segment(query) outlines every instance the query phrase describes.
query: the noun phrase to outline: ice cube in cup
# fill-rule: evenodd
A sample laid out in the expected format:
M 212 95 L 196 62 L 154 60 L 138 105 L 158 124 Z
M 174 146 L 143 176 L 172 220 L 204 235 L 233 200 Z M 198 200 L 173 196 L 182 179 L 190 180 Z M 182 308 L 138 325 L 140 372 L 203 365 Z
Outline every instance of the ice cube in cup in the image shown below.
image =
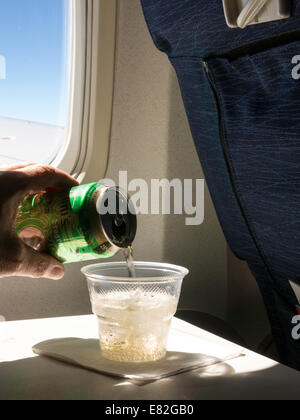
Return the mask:
M 102 354 L 105 358 L 116 361 L 135 363 L 156 361 L 162 359 L 166 354 L 167 343 L 172 319 L 176 312 L 181 291 L 182 281 L 188 273 L 187 269 L 177 266 L 167 264 L 136 262 L 135 266 L 137 277 L 133 278 L 128 278 L 128 268 L 126 262 L 105 263 L 88 266 L 81 270 L 87 279 L 93 313 L 98 317 L 100 347 Z

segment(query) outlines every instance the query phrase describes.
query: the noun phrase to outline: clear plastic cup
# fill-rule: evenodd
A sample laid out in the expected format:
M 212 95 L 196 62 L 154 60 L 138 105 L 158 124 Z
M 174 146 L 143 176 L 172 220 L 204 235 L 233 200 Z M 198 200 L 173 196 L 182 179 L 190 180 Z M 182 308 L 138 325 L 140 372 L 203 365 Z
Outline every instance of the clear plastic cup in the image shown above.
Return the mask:
M 113 262 L 93 265 L 83 268 L 82 272 L 87 279 L 93 313 L 98 317 L 100 345 L 103 357 L 114 361 L 135 363 L 156 361 L 165 357 L 167 344 L 172 318 L 176 314 L 183 279 L 188 274 L 188 270 L 182 267 L 167 264 L 140 262 L 135 262 L 136 278 L 129 277 L 127 262 Z

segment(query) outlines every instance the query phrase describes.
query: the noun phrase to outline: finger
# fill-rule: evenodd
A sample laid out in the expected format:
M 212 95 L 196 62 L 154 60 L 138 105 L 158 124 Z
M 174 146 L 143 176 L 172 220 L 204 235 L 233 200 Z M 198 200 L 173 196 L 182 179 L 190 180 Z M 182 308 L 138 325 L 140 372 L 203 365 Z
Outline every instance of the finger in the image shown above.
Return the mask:
M 21 241 L 22 253 L 21 263 L 19 264 L 18 271 L 15 275 L 20 276 L 35 278 L 45 278 L 54 280 L 58 280 L 64 277 L 64 266 L 55 259 L 49 255 L 42 253 L 38 252 L 26 245 Z
M 0 167 L 0 171 L 12 171 L 19 170 L 25 168 L 29 166 L 33 166 L 36 165 L 35 163 L 31 162 L 22 162 L 24 163 L 20 163 L 20 164 L 7 167 Z
M 80 185 L 79 184 L 78 181 L 66 173 L 61 170 L 49 166 L 41 165 L 32 165 L 34 166 L 29 166 L 22 169 L 22 173 L 26 176 L 26 193 L 36 193 L 49 188 L 68 188 Z

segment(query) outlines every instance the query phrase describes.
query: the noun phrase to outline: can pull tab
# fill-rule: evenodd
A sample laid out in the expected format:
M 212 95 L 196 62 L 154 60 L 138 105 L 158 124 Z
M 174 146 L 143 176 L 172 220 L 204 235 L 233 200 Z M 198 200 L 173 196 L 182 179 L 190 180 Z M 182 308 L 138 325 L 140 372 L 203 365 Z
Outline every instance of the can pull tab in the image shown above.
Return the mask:
M 243 29 L 250 25 L 264 23 L 289 18 L 291 15 L 291 0 L 223 0 L 223 4 L 227 25 L 232 28 L 239 28 Z

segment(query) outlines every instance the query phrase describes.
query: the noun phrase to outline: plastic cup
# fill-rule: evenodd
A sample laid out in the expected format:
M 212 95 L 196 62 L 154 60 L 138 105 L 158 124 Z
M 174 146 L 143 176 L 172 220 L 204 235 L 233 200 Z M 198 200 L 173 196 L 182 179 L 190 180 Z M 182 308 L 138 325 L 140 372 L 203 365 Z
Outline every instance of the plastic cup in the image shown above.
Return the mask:
M 151 362 L 159 360 L 165 357 L 168 338 L 172 319 L 177 310 L 183 279 L 188 274 L 188 270 L 182 267 L 167 264 L 140 262 L 135 262 L 136 278 L 129 277 L 127 262 L 112 262 L 93 265 L 83 268 L 82 272 L 87 279 L 93 313 L 97 316 L 98 320 L 100 345 L 103 357 L 113 361 L 134 363 Z

